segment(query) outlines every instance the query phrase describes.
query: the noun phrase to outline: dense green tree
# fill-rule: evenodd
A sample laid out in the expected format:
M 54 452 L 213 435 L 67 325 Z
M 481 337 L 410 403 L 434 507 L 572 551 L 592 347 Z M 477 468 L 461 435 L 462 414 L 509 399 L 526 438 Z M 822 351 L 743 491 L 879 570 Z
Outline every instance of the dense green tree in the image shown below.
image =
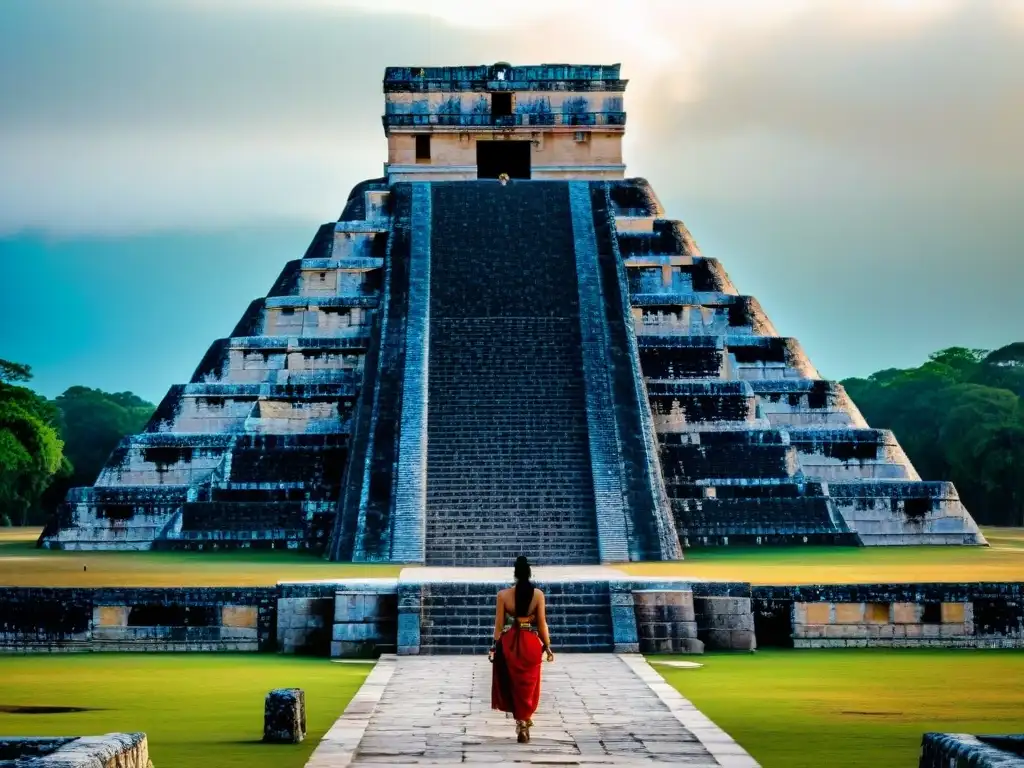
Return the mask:
M 70 467 L 63 454 L 64 444 L 58 432 L 58 412 L 54 406 L 28 388 L 9 383 L 13 381 L 27 381 L 32 375 L 28 366 L 0 359 L 0 513 L 6 515 L 17 524 L 27 524 L 38 509 L 41 498 L 56 476 L 69 473 Z
M 843 384 L 872 426 L 893 430 L 923 478 L 953 480 L 970 510 L 981 523 L 1024 526 L 1024 343 L 1017 343 L 992 352 L 956 347 L 936 352 L 919 368 L 882 370 L 864 379 L 849 379 Z
M 110 454 L 124 436 L 141 432 L 154 410 L 154 406 L 130 392 L 110 393 L 81 386 L 73 386 L 51 402 L 58 412 L 58 423 L 65 442 L 65 452 L 73 470 L 56 478 L 45 494 L 42 506 L 51 513 L 61 503 L 71 487 L 93 485 Z
M 31 367 L 27 365 L 0 359 L 0 382 L 6 383 L 23 382 L 27 381 L 32 378 Z
M 92 484 L 112 451 L 124 436 L 140 432 L 154 411 L 154 405 L 129 392 L 111 393 L 75 385 L 52 401 L 60 413 L 60 428 L 65 441 L 65 452 L 74 469 L 68 486 L 88 485 Z
M 110 454 L 123 436 L 141 431 L 153 412 L 154 406 L 130 392 L 110 393 L 79 386 L 71 387 L 51 402 L 18 383 L 31 380 L 30 366 L 0 359 L 0 520 L 5 515 L 16 525 L 41 524 L 63 499 L 69 487 L 92 484 Z
M 973 380 L 984 385 L 1010 390 L 1014 392 L 1020 397 L 1024 397 L 1024 342 L 1018 342 L 999 349 L 989 354 L 976 369 Z

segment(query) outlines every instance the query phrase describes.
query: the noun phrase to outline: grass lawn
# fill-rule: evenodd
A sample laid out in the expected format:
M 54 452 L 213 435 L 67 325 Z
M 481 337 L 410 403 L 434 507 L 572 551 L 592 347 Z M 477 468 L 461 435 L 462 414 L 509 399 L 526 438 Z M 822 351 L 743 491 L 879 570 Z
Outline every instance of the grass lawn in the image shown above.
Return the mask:
M 258 654 L 75 654 L 57 655 L 0 656 L 0 735 L 66 736 L 142 731 L 148 734 L 151 758 L 157 768 L 197 768 L 201 766 L 301 768 L 327 729 L 335 722 L 372 667 L 368 664 L 337 664 L 326 660 Z M 263 699 L 269 690 L 276 687 L 299 687 L 305 690 L 307 711 L 307 739 L 299 745 L 262 745 Z M 8 711 L 15 706 L 80 707 L 91 711 L 60 714 L 16 714 Z
M 35 543 L 41 528 L 0 528 L 0 586 L 68 586 L 85 587 L 108 586 L 262 586 L 275 584 L 279 581 L 296 581 L 371 576 L 396 576 L 402 567 L 393 565 L 331 563 L 304 552 L 247 550 L 214 552 L 82 552 L 35 549 Z
M 818 768 L 825 765 L 847 768 L 903 768 L 917 764 L 921 735 L 928 731 L 979 733 L 1024 733 L 1024 651 L 1006 651 L 839 649 L 819 651 L 761 651 L 755 654 L 713 654 L 685 658 L 706 665 L 699 669 L 675 669 L 655 664 L 655 668 L 686 697 L 752 754 L 766 768 Z
M 797 547 L 736 547 L 686 550 L 684 561 L 673 563 L 638 563 L 621 566 L 627 572 L 639 575 L 673 575 L 777 585 L 849 583 L 1024 581 L 1024 528 L 985 528 L 984 532 L 990 543 L 990 547 L 829 547 L 819 546 Z
M 688 549 L 685 561 L 674 563 L 638 563 L 621 566 L 623 570 L 636 575 L 669 575 L 770 584 L 1024 581 L 1024 528 L 984 529 L 991 546 L 985 547 L 760 547 Z M 285 581 L 396 575 L 401 566 L 330 563 L 306 553 L 281 551 L 169 552 L 71 552 L 34 549 L 39 528 L 0 528 L 0 586 L 260 586 Z

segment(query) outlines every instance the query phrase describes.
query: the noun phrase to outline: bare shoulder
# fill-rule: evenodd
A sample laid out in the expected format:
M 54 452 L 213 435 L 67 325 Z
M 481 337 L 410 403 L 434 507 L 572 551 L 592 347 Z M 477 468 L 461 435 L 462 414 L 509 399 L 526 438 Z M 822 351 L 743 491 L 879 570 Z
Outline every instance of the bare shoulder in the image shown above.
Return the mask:
M 538 602 L 544 602 L 545 598 L 544 592 L 542 590 L 535 588 L 535 597 Z
M 507 597 L 513 593 L 514 589 L 512 588 L 506 588 L 499 590 L 496 597 L 500 600 Z

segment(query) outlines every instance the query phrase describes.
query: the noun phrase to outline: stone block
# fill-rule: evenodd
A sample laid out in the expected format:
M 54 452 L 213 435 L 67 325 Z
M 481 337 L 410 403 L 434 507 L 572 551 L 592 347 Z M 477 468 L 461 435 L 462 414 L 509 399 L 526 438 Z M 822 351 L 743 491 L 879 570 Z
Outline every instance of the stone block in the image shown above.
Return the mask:
M 863 624 L 865 620 L 865 607 L 864 603 L 851 603 L 841 602 L 835 604 L 835 624 L 856 625 Z
M 711 616 L 708 625 L 708 629 L 743 630 L 754 630 L 753 618 L 753 614 L 722 614 L 724 615 Z
M 805 614 L 805 620 L 807 624 L 824 625 L 832 622 L 832 605 L 829 603 L 806 603 L 801 605 Z
M 226 605 L 221 607 L 221 623 L 223 627 L 254 629 L 258 626 L 258 606 L 252 606 Z
M 289 689 L 274 689 L 267 694 L 265 702 L 263 742 L 275 743 L 298 743 L 304 740 L 306 732 L 306 716 L 303 689 L 291 688 Z
M 378 634 L 376 625 L 367 623 L 354 623 L 350 624 L 334 624 L 332 631 L 332 639 L 336 641 L 361 642 L 375 639 Z
M 877 625 L 890 625 L 890 603 L 867 603 L 865 607 L 865 619 L 868 624 Z
M 838 624 L 825 626 L 825 637 L 831 639 L 859 639 L 868 637 L 868 630 L 866 625 Z
M 736 614 L 751 614 L 751 603 L 750 598 L 738 597 L 728 597 L 707 596 L 694 599 L 694 605 L 700 604 L 700 612 L 713 615 Z
M 93 623 L 94 627 L 122 627 L 127 626 L 129 610 L 131 609 L 127 606 L 96 606 L 93 611 Z
M 756 640 L 753 631 L 749 630 L 708 629 L 701 632 L 701 639 L 707 649 L 716 650 L 726 650 L 751 651 L 756 649 Z
M 895 626 L 890 624 L 879 625 L 873 624 L 869 624 L 867 628 L 869 638 L 885 639 L 890 640 L 895 637 Z
M 825 636 L 826 625 L 811 625 L 797 625 L 795 628 L 795 636 L 797 637 L 810 639 L 826 637 Z
M 921 607 L 916 603 L 897 602 L 892 605 L 893 624 L 919 624 L 921 620 Z
M 109 733 L 101 736 L 85 736 L 77 738 L 55 738 L 3 739 L 0 745 L 0 751 L 6 759 L 0 764 L 7 766 L 52 766 L 56 768 L 153 768 L 149 757 L 147 737 L 145 733 Z
M 705 646 L 703 642 L 695 638 L 660 638 L 642 639 L 639 644 L 639 652 L 644 653 L 696 654 L 703 654 Z
M 964 624 L 966 617 L 966 603 L 953 603 L 943 602 L 941 605 L 941 620 L 942 624 Z
M 963 623 L 946 623 L 939 625 L 940 635 L 943 638 L 962 638 L 970 634 L 967 629 L 966 625 Z

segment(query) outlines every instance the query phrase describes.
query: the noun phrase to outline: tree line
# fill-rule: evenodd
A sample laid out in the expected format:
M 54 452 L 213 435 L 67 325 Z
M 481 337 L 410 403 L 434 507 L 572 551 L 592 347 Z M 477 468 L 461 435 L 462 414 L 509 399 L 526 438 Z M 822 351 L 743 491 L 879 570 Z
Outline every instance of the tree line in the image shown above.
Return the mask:
M 891 429 L 924 479 L 948 479 L 954 482 L 968 510 L 981 525 L 1024 526 L 1024 342 L 1018 342 L 993 351 L 955 347 L 932 354 L 922 366 L 908 369 L 886 369 L 866 378 L 853 378 L 842 382 L 872 427 Z
M 129 392 L 110 393 L 81 386 L 73 386 L 53 400 L 41 396 L 25 385 L 32 379 L 30 366 L 0 359 L 0 525 L 43 525 L 61 502 L 70 487 L 91 485 L 121 438 L 141 431 L 155 409 L 154 405 Z
M 882 370 L 864 378 L 852 378 L 841 382 L 872 427 L 891 429 L 924 479 L 952 479 L 975 519 L 981 524 L 1024 526 L 1024 341 L 993 351 L 952 347 L 932 354 L 924 364 L 915 368 Z M 74 385 L 52 401 L 25 386 L 32 376 L 29 366 L 0 359 L 0 524 L 41 525 L 53 513 L 70 487 L 91 485 L 121 438 L 140 431 L 154 412 L 154 405 L 129 392 L 111 393 Z

